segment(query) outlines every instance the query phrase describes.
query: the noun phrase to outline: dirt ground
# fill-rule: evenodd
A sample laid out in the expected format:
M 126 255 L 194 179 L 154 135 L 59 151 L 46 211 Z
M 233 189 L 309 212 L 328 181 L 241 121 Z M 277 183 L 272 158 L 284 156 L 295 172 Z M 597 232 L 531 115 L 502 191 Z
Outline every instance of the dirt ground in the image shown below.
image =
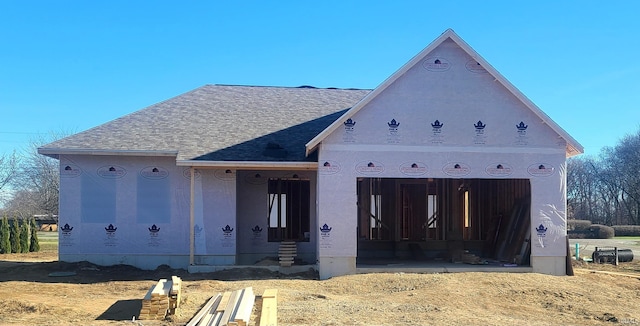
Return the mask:
M 280 325 L 592 325 L 619 324 L 640 325 L 640 257 L 619 266 L 576 263 L 575 276 L 556 277 L 538 274 L 492 273 L 413 274 L 409 273 L 366 274 L 340 277 L 319 281 L 315 272 L 287 276 L 255 269 L 236 270 L 206 274 L 190 274 L 183 270 L 173 270 L 161 267 L 154 271 L 143 271 L 127 266 L 102 267 L 87 263 L 58 263 L 56 252 L 2 255 L 0 259 L 0 324 L 39 325 L 185 325 L 209 298 L 219 292 L 232 291 L 251 286 L 257 295 L 269 288 L 278 288 L 278 321 Z M 177 314 L 164 321 L 131 321 L 138 313 L 147 290 L 161 278 L 169 278 L 174 274 L 183 278 L 182 301 Z M 252 325 L 256 325 L 261 299 L 257 297 Z M 50 272 L 76 272 L 75 276 L 51 277 Z M 595 272 L 606 269 L 609 273 Z M 612 274 L 623 272 L 626 276 Z

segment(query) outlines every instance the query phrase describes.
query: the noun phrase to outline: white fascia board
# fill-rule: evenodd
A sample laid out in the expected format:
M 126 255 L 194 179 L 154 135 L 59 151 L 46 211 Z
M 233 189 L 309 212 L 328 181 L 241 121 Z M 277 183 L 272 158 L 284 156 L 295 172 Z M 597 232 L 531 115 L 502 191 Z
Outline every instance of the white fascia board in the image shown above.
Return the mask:
M 229 168 L 237 170 L 317 170 L 318 162 L 270 162 L 248 161 L 211 161 L 189 160 L 176 160 L 176 166 L 185 166 L 207 168 Z

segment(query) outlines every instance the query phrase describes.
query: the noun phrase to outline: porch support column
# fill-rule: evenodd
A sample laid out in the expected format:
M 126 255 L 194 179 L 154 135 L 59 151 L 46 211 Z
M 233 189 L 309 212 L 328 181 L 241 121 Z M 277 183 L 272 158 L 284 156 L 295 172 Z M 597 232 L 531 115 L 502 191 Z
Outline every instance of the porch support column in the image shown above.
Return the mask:
M 194 207 L 195 195 L 195 170 L 192 165 L 190 168 L 190 239 L 190 246 L 189 261 L 189 265 L 194 265 L 195 240 L 195 211 Z

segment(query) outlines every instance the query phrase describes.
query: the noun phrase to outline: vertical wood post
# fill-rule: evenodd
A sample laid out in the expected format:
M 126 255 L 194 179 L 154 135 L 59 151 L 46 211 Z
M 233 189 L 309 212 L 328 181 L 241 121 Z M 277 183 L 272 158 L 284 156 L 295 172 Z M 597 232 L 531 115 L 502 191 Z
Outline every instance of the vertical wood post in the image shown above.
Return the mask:
M 195 238 L 195 229 L 194 231 L 195 223 L 195 211 L 194 207 L 195 197 L 195 170 L 192 165 L 190 168 L 190 247 L 189 264 L 194 265 Z

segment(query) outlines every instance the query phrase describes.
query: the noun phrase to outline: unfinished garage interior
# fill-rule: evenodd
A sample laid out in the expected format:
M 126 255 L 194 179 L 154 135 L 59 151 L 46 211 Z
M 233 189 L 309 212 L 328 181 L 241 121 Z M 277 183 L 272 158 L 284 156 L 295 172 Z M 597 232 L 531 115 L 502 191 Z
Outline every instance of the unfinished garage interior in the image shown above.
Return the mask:
M 359 178 L 357 182 L 358 196 L 358 263 L 417 261 L 425 262 L 434 261 L 463 262 L 473 264 L 485 264 L 489 260 L 507 262 L 522 265 L 529 265 L 530 243 L 530 212 L 531 188 L 528 179 L 467 179 L 431 178 L 419 179 L 397 178 Z

